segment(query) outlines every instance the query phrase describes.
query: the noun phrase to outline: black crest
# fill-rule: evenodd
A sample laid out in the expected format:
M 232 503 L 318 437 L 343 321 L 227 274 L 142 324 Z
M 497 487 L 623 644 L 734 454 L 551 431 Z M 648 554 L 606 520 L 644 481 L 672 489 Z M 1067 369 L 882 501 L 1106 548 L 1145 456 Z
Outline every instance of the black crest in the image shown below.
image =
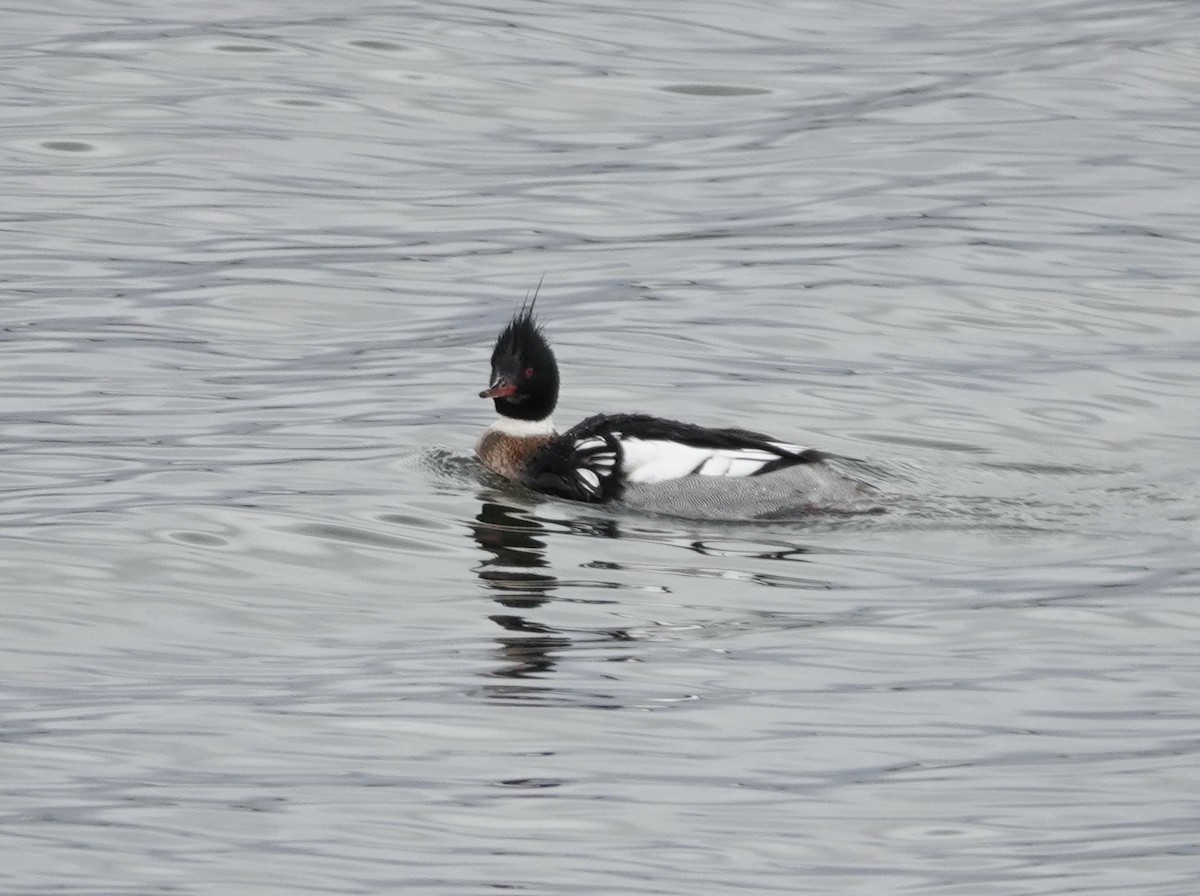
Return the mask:
M 522 306 L 501 332 L 496 342 L 491 359 L 492 374 L 491 387 L 481 395 L 494 398 L 497 412 L 504 416 L 529 420 L 541 420 L 550 415 L 556 405 L 559 387 L 559 376 L 555 357 L 534 313 L 537 294 L 536 289 L 532 299 Z

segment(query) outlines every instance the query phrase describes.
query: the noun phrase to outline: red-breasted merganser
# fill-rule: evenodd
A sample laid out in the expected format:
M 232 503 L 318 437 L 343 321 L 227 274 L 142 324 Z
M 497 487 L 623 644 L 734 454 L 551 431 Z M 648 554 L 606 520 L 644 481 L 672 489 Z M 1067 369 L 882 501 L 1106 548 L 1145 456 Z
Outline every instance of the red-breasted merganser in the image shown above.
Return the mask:
M 491 383 L 479 396 L 492 399 L 500 418 L 488 427 L 476 445 L 476 455 L 487 469 L 536 491 L 578 501 L 600 503 L 650 494 L 649 505 L 674 510 L 699 502 L 709 511 L 729 501 L 767 512 L 845 504 L 851 499 L 861 500 L 874 490 L 829 468 L 823 453 L 755 432 L 730 428 L 711 428 L 640 414 L 594 415 L 559 435 L 550 419 L 560 391 L 557 362 L 530 305 L 519 310 L 498 337 L 491 357 Z M 732 515 L 745 515 L 739 507 Z

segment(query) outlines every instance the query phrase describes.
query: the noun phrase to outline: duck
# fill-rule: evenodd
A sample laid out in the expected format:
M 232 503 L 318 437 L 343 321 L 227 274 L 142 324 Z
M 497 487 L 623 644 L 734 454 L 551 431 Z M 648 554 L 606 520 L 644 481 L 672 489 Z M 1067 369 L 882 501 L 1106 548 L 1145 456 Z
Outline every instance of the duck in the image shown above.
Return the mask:
M 818 508 L 853 510 L 874 492 L 873 488 L 831 467 L 827 453 L 747 429 L 710 427 L 639 413 L 595 414 L 560 434 L 551 419 L 559 399 L 560 379 L 556 357 L 535 312 L 536 292 L 532 301 L 521 306 L 497 337 L 492 353 L 490 382 L 478 397 L 492 400 L 498 418 L 486 428 L 475 446 L 476 458 L 492 473 L 543 494 L 590 504 L 626 503 L 669 513 L 727 517 L 766 516 L 789 510 Z

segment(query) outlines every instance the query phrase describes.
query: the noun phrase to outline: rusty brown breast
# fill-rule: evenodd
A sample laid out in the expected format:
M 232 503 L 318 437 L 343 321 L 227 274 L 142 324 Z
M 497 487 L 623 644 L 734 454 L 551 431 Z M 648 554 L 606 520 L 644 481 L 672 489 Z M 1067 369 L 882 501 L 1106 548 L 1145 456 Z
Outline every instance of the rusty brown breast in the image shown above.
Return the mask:
M 480 438 L 475 448 L 476 454 L 485 467 L 495 473 L 511 480 L 517 480 L 531 457 L 554 437 L 550 435 L 516 437 L 490 428 Z

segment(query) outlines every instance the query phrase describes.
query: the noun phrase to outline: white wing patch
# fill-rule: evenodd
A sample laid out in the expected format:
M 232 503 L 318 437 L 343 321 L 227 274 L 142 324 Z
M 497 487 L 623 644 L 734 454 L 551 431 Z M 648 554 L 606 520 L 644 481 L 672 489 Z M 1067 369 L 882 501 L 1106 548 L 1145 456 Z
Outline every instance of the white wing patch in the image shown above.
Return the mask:
M 657 483 L 694 474 L 718 477 L 744 477 L 753 475 L 766 465 L 779 458 L 778 454 L 757 448 L 723 449 L 702 448 L 666 440 L 646 440 L 624 437 L 621 441 L 624 454 L 624 473 L 630 483 Z M 771 442 L 785 452 L 800 452 L 805 450 L 797 446 Z
M 783 452 L 793 454 L 801 454 L 809 450 L 807 447 L 775 441 L 770 441 L 769 444 Z
M 731 450 L 717 451 L 696 471 L 701 475 L 714 476 L 741 477 L 752 475 L 768 463 L 778 459 L 778 455 L 760 450 L 748 449 L 735 452 Z
M 576 441 L 574 447 L 577 452 L 607 454 L 610 459 L 615 460 L 615 457 L 610 450 L 606 451 L 608 444 L 603 438 L 597 437 L 587 437 Z
M 574 448 L 580 463 L 575 469 L 575 474 L 579 483 L 586 492 L 595 498 L 602 494 L 602 484 L 615 470 L 617 458 L 615 450 L 602 438 L 588 437 L 576 441 Z

